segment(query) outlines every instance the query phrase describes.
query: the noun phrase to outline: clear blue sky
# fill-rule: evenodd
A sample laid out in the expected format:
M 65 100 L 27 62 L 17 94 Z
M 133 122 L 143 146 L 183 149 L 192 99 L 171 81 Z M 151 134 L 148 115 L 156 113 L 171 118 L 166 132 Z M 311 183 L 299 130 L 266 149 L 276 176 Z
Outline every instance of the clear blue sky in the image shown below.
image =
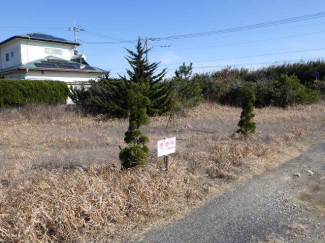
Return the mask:
M 24 1 L 1 1 L 0 42 L 16 34 L 35 32 L 41 32 L 68 39 L 73 39 L 73 33 L 68 31 L 69 26 L 72 26 L 74 21 L 88 31 L 125 40 L 133 40 L 139 37 L 160 37 L 210 31 L 247 25 L 317 13 L 325 11 L 325 0 L 274 0 L 270 1 L 262 0 L 170 0 L 158 1 L 150 0 L 109 1 L 105 0 L 79 1 L 58 0 L 54 1 L 36 0 Z M 307 60 L 325 57 L 325 50 L 302 52 L 297 51 L 325 48 L 325 17 L 306 21 L 241 32 L 170 41 L 150 42 L 149 46 L 154 48 L 149 54 L 149 61 L 161 61 L 161 67 L 168 67 L 170 76 L 182 62 L 192 62 L 196 72 L 206 72 L 220 69 L 220 66 L 243 64 L 248 68 L 255 68 L 273 62 L 282 62 L 286 60 L 298 60 L 302 58 Z M 134 44 L 127 44 L 85 44 L 85 53 L 90 64 L 111 71 L 113 77 L 118 73 L 123 74 L 128 66 L 124 58 L 127 53 L 124 48 L 134 49 Z M 106 42 L 111 40 L 103 37 L 85 32 L 79 32 L 79 38 L 86 42 Z M 284 52 L 297 52 L 292 53 L 255 57 L 246 57 Z M 161 49 L 160 45 L 172 45 Z

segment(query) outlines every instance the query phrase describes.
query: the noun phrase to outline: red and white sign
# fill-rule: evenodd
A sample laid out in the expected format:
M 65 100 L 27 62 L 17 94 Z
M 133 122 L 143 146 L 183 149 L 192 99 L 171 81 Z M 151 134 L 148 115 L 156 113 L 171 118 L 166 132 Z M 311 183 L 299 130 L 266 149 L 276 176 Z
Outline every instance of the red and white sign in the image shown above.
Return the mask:
M 176 151 L 176 137 L 172 137 L 174 138 L 167 138 L 163 140 L 158 141 L 157 144 L 158 157 L 159 157 L 173 153 L 177 152 Z

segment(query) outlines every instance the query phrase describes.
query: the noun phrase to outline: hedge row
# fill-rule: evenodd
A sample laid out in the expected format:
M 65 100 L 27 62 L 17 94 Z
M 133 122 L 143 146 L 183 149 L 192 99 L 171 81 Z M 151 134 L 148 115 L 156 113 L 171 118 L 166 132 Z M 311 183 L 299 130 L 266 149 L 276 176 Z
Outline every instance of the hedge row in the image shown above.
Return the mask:
M 22 80 L 2 79 L 0 82 L 0 107 L 5 107 L 21 105 L 29 103 L 33 103 L 54 104 L 66 103 L 67 97 L 68 99 L 69 90 L 65 82 L 57 81 L 50 81 L 28 80 Z

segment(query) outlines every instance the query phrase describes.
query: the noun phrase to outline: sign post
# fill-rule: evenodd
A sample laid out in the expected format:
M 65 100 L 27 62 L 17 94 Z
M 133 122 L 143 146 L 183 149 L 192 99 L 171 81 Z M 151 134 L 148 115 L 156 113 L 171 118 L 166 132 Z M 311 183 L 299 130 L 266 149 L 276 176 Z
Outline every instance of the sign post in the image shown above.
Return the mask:
M 174 138 L 166 138 L 157 142 L 157 147 L 158 157 L 164 156 L 164 159 L 166 170 L 168 170 L 169 162 L 169 157 L 168 155 L 176 152 L 176 137 L 172 137 Z

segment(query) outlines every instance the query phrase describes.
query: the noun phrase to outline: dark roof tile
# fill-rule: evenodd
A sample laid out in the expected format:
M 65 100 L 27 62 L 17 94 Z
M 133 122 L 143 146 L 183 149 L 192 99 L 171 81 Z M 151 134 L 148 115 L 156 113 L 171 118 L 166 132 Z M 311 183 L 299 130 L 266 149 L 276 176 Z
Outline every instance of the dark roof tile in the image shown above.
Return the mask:
M 42 41 L 59 43 L 76 45 L 80 45 L 81 44 L 71 41 L 62 38 L 54 37 L 54 36 L 41 33 L 26 33 L 28 34 L 17 35 L 10 38 L 0 43 L 0 45 L 1 45 L 10 41 L 17 38 L 24 39 L 28 39 Z

